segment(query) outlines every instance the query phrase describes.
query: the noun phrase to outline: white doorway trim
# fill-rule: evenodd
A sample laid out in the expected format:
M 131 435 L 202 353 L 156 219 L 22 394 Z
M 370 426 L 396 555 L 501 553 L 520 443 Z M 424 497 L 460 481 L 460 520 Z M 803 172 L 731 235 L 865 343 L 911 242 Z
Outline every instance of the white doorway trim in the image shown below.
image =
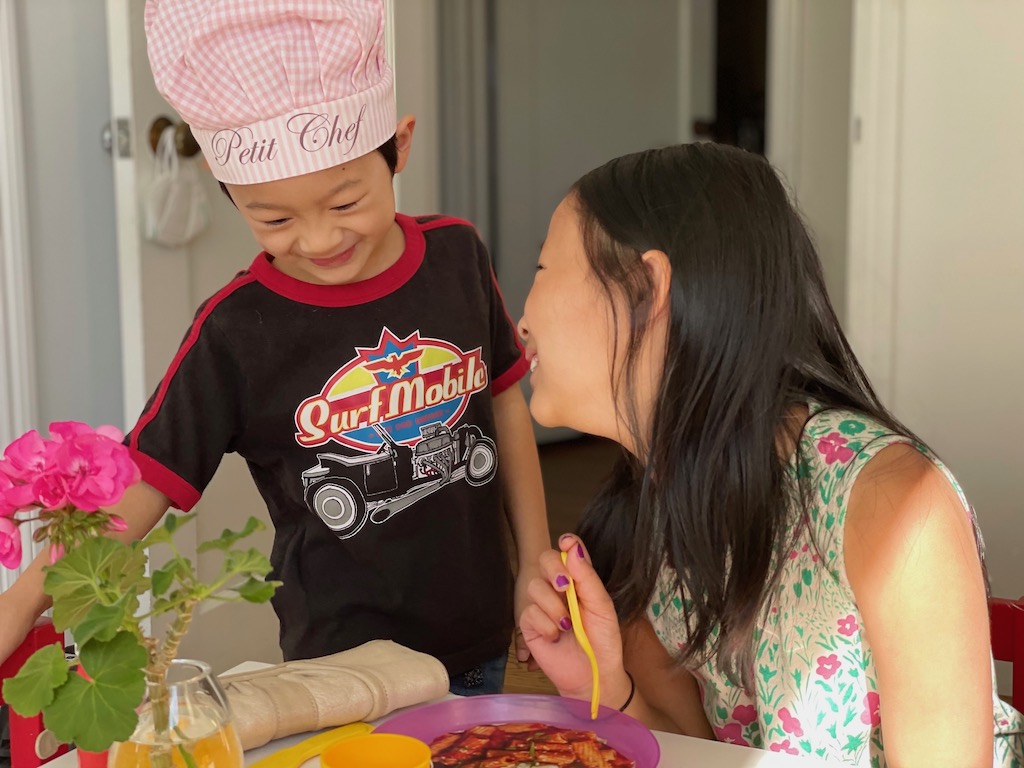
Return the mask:
M 855 0 L 852 78 L 850 173 L 848 220 L 847 301 L 847 335 L 882 401 L 891 408 L 894 390 L 893 329 L 896 298 L 898 251 L 900 129 L 902 121 L 902 103 L 904 9 L 902 0 Z
M 769 0 L 767 53 L 768 63 L 766 99 L 765 153 L 772 165 L 781 172 L 790 188 L 790 192 L 795 198 L 798 191 L 792 187 L 800 177 L 801 166 L 803 87 L 803 50 L 804 2 L 813 0 Z
M 19 53 L 15 0 L 0 0 L 0 124 L 4 128 L 0 133 L 0 440 L 4 446 L 21 433 L 36 426 L 37 410 L 32 294 L 25 166 L 24 120 L 20 88 Z M 38 549 L 31 539 L 31 526 L 20 526 L 25 564 Z M 0 569 L 0 592 L 12 584 L 21 570 Z

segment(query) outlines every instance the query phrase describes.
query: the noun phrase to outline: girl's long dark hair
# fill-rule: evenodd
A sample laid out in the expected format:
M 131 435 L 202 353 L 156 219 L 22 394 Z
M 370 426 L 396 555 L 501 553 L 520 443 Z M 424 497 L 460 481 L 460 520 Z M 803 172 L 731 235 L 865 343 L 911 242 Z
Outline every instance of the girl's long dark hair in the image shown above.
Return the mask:
M 680 662 L 702 661 L 707 648 L 733 682 L 750 686 L 753 654 L 751 633 L 778 578 L 781 554 L 791 541 L 792 492 L 777 442 L 791 408 L 809 401 L 860 411 L 899 433 L 913 435 L 882 406 L 842 332 L 827 295 L 820 262 L 807 230 L 770 165 L 761 157 L 723 145 L 693 144 L 652 150 L 618 158 L 581 177 L 572 191 L 588 261 L 614 307 L 627 307 L 630 331 L 611 381 L 623 419 L 643 460 L 625 454 L 585 514 L 580 531 L 624 621 L 639 617 L 648 607 L 662 563 L 672 566 L 686 595 L 689 632 Z M 639 256 L 650 249 L 664 251 L 671 262 L 671 313 L 663 375 L 652 416 L 640 419 L 632 376 L 651 317 L 652 282 Z

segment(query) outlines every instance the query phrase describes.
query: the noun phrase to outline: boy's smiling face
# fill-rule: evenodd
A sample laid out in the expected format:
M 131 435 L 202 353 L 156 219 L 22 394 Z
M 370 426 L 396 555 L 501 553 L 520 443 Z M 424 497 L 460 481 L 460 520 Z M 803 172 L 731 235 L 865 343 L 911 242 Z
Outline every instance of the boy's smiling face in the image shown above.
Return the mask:
M 391 170 L 380 151 L 373 151 L 346 163 L 305 175 L 250 185 L 225 184 L 232 199 L 262 248 L 273 257 L 276 269 L 300 281 L 324 285 L 342 285 L 368 279 L 382 273 L 399 258 L 404 248 L 404 236 L 395 221 L 395 200 Z M 400 121 L 396 130 L 398 157 L 395 172 L 403 170 L 408 157 L 415 121 L 411 116 Z

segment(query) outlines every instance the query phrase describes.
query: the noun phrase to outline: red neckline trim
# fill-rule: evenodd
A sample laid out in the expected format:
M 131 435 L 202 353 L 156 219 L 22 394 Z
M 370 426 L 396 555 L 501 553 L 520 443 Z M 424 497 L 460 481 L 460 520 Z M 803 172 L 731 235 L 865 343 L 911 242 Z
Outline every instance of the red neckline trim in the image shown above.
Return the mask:
M 412 217 L 396 213 L 396 221 L 402 229 L 405 239 L 405 249 L 397 261 L 383 272 L 369 279 L 344 285 L 322 285 L 304 282 L 287 275 L 273 267 L 270 255 L 262 251 L 250 266 L 250 273 L 266 288 L 288 299 L 306 304 L 327 307 L 339 307 L 360 305 L 383 297 L 395 291 L 409 280 L 422 264 L 425 250 L 425 239 L 419 225 Z

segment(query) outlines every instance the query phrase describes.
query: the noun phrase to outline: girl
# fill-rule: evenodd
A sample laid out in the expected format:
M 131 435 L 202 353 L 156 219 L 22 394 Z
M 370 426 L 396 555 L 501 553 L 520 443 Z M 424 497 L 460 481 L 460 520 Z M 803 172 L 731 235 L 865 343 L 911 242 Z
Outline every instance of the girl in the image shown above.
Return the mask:
M 878 401 L 839 327 L 811 239 L 771 167 L 760 157 L 720 145 L 696 143 L 620 157 L 584 176 L 555 211 L 519 329 L 531 361 L 534 418 L 544 425 L 565 425 L 616 440 L 626 449 L 603 492 L 587 512 L 578 536 L 562 536 L 560 549 L 571 553 L 564 567 L 557 552 L 545 552 L 520 625 L 533 655 L 564 696 L 590 698 L 590 667 L 572 633 L 564 596 L 570 577 L 576 581 L 586 629 L 598 657 L 603 704 L 621 709 L 655 727 L 793 754 L 812 754 L 853 765 L 1010 766 L 1024 761 L 1022 718 L 994 694 L 981 546 L 972 511 L 948 469 Z

